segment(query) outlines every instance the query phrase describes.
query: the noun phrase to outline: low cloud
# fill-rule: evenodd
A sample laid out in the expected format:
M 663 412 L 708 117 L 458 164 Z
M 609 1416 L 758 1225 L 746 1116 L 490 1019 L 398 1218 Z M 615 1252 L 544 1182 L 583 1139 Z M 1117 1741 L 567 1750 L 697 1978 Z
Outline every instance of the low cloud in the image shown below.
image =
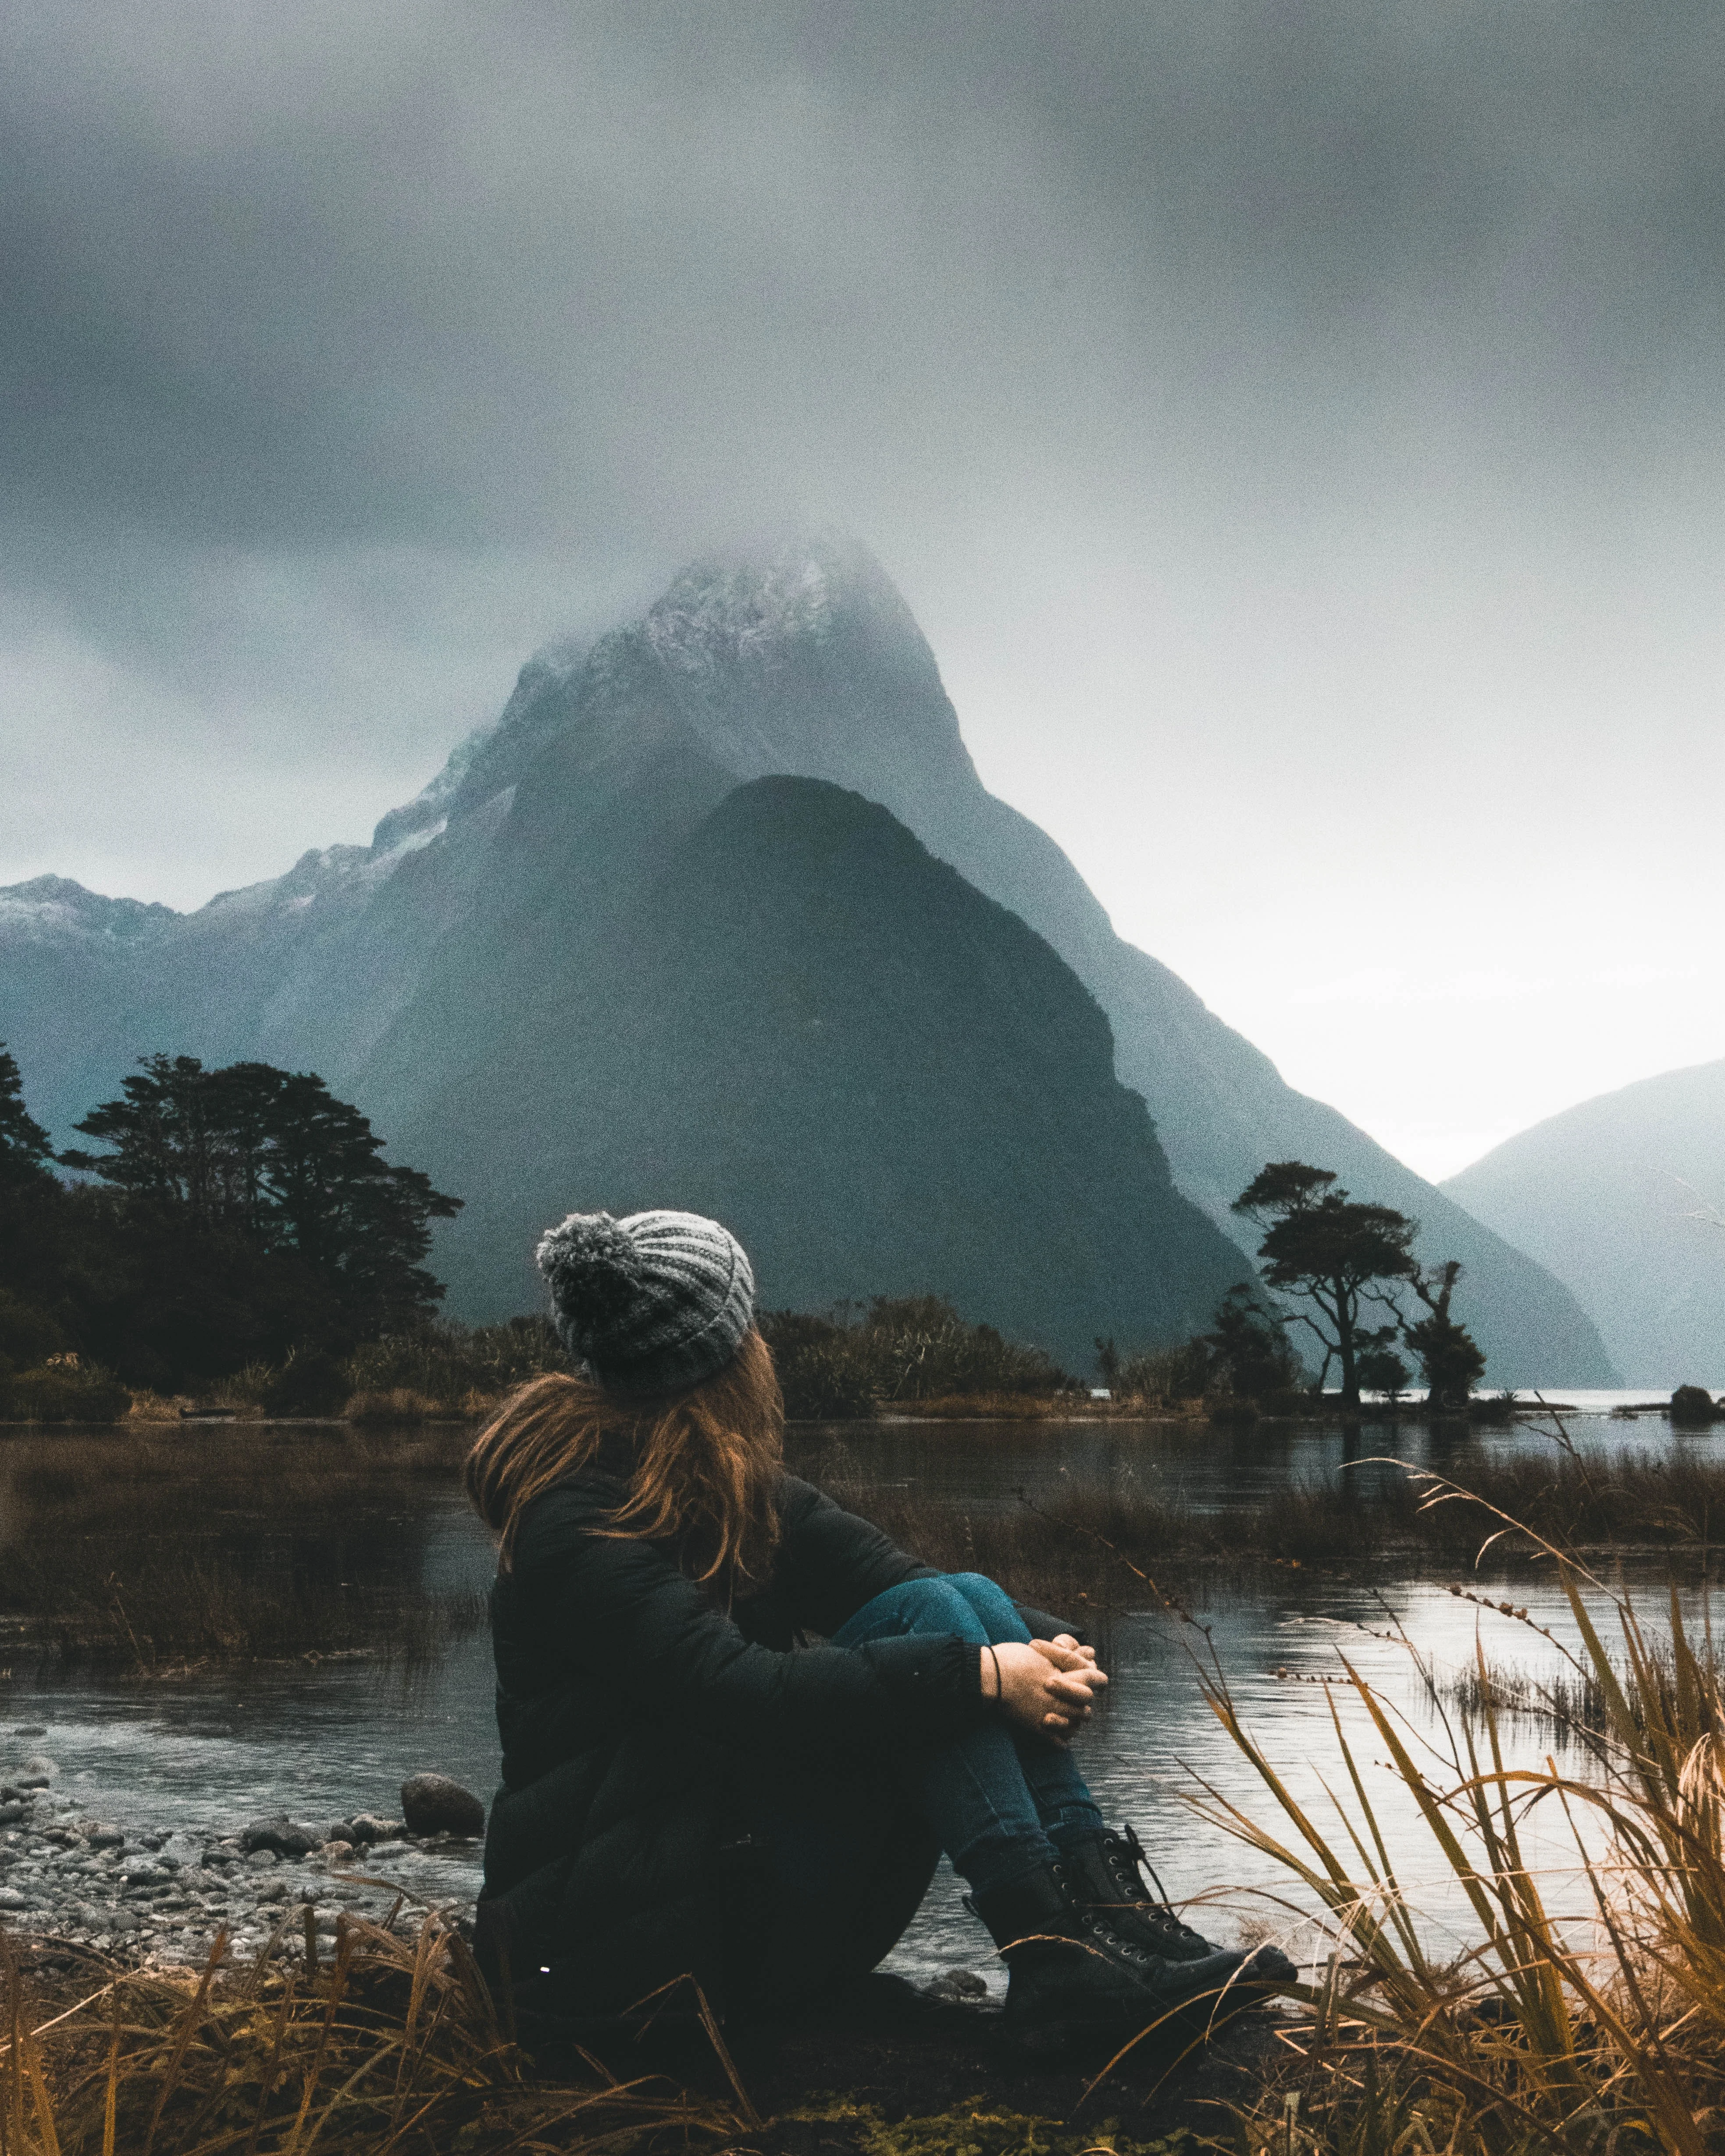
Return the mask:
M 1608 821 L 1647 792 L 1672 803 L 1664 844 L 1700 844 L 1717 786 L 1725 138 L 1716 124 L 1725 18 L 1711 6 L 1529 5 L 890 0 L 460 8 L 426 0 L 323 0 L 285 10 L 47 1 L 0 33 L 0 650 L 12 805 L 0 811 L 0 881 L 50 869 L 183 905 L 368 825 L 501 701 L 533 645 L 634 606 L 688 555 L 791 513 L 851 526 L 878 549 L 934 637 L 985 773 L 1064 837 L 1122 921 L 1222 1004 L 1248 1001 L 1254 878 L 1297 885 L 1324 814 L 1393 841 L 1409 889 L 1436 890 L 1473 839 L 1499 855 L 1533 808 Z M 1613 863 L 1630 920 L 1645 880 L 1635 837 Z M 1430 953 L 1440 979 L 1472 962 L 1461 947 Z

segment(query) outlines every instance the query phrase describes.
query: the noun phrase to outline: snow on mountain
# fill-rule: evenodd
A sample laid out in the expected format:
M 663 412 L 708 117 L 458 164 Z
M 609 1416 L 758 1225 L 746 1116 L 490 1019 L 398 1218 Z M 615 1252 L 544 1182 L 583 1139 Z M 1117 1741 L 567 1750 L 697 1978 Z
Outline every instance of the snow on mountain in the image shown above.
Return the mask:
M 0 944 L 90 940 L 121 944 L 135 944 L 162 932 L 182 916 L 164 905 L 99 896 L 72 880 L 45 874 L 18 885 L 0 889 Z

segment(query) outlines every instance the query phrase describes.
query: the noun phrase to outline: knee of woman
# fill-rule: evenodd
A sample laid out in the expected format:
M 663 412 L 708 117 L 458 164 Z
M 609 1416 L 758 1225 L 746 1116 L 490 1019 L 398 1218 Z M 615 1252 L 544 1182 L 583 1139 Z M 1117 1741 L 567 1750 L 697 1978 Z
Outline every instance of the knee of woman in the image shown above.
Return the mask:
M 945 1582 L 978 1615 L 988 1618 L 1004 1618 L 1016 1624 L 1018 1613 L 1009 1594 L 995 1582 L 981 1573 L 968 1573 L 945 1575 Z
M 942 1575 L 910 1583 L 901 1591 L 911 1604 L 917 1629 L 956 1631 L 962 1635 L 977 1635 L 978 1614 L 970 1598 L 963 1592 L 963 1577 Z

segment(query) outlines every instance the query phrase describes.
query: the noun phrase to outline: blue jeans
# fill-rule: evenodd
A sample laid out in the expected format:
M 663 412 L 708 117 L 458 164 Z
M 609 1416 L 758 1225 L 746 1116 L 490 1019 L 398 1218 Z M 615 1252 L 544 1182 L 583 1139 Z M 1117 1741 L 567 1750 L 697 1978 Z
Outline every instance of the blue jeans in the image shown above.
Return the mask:
M 948 1742 L 880 1763 L 835 1773 L 830 1763 L 787 1757 L 752 1758 L 739 1774 L 737 1790 L 765 1894 L 757 1892 L 745 1871 L 728 1914 L 733 2005 L 784 2008 L 877 1965 L 916 1914 L 942 1849 L 974 1890 L 986 1892 L 1050 1860 L 1066 1837 L 1099 1829 L 1101 1816 L 1067 1750 L 1053 1741 L 993 1722 L 956 1732 Z M 871 1600 L 833 1635 L 841 1647 L 911 1631 L 955 1634 L 979 1645 L 1028 1640 L 1029 1633 L 1010 1599 L 988 1578 L 968 1573 L 909 1582 Z
M 1101 1813 L 1065 1748 L 1055 1741 L 996 1722 L 967 1730 L 920 1758 L 915 1768 L 920 1807 L 944 1851 L 975 1892 L 986 1892 L 1052 1860 L 1062 1839 L 1101 1828 Z M 834 1645 L 855 1647 L 870 1640 L 912 1632 L 952 1634 L 978 1645 L 1028 1641 L 1031 1636 L 1013 1602 L 993 1581 L 969 1573 L 910 1581 L 874 1599 L 833 1635 Z

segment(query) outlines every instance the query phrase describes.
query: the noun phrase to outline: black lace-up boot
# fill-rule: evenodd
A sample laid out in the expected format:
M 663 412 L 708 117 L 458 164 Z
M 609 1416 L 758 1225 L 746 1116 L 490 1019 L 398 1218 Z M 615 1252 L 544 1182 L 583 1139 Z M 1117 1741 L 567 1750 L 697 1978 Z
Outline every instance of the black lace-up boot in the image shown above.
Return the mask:
M 997 1889 L 969 1898 L 968 1905 L 987 1927 L 1010 1971 L 1005 2020 L 1011 2040 L 1028 2052 L 1043 2054 L 1101 2041 L 1115 2041 L 1178 2016 L 1188 2037 L 1194 2021 L 1252 2002 L 1262 1983 L 1281 1980 L 1240 1953 L 1212 1949 L 1199 1958 L 1173 1959 L 1122 1936 L 1077 1900 L 1065 1865 L 1057 1861 Z
M 1076 1901 L 1127 1939 L 1171 1962 L 1199 1962 L 1219 1952 L 1217 1948 L 1175 1915 L 1164 1899 L 1153 1898 L 1145 1884 L 1146 1872 L 1161 1896 L 1162 1888 L 1135 1830 L 1128 1824 L 1122 1835 L 1104 1830 L 1076 1840 L 1068 1838 L 1061 1851 Z M 1254 1973 L 1266 1982 L 1293 1981 L 1296 1971 L 1278 1948 L 1261 1946 L 1254 1957 Z

